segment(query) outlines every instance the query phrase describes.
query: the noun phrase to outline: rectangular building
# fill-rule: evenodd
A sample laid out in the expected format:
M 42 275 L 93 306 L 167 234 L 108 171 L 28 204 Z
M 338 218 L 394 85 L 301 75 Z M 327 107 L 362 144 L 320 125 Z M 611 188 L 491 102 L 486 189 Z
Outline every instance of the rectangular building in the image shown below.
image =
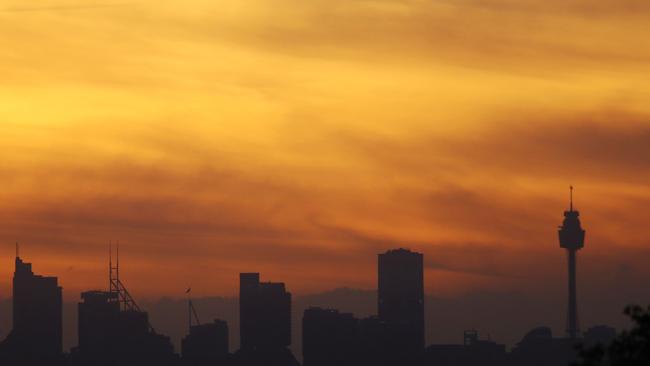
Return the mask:
M 378 256 L 378 319 L 392 328 L 398 329 L 407 337 L 405 341 L 409 346 L 409 351 L 416 352 L 423 350 L 425 341 L 424 312 L 424 288 L 423 265 L 423 254 L 400 248 L 395 250 L 390 250 Z
M 291 294 L 286 291 L 284 283 L 260 282 L 259 273 L 240 273 L 240 330 L 241 350 L 258 350 L 263 349 L 270 350 L 288 347 L 291 343 Z

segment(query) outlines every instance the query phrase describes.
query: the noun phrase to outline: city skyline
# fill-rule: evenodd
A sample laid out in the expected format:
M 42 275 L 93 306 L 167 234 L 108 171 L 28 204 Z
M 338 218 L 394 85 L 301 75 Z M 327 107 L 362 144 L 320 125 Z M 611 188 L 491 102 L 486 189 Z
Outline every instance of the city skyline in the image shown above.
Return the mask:
M 632 360 L 650 360 L 647 344 L 638 345 L 650 321 L 650 171 L 650 0 L 635 0 L 0 0 L 0 363 L 44 363 L 53 366 L 215 366 L 477 366 L 565 366 L 577 357 L 575 346 L 612 342 L 610 348 L 588 350 L 581 366 L 626 366 Z M 642 354 L 629 355 L 627 346 L 637 347 Z
M 13 307 L 14 318 L 12 332 L 0 345 L 0 357 L 6 360 L 21 360 L 31 365 L 40 365 L 45 362 L 61 365 L 95 365 L 99 362 L 153 362 L 159 365 L 206 365 L 214 363 L 243 366 L 260 364 L 286 366 L 300 364 L 289 348 L 292 344 L 292 297 L 282 282 L 261 282 L 259 273 L 240 273 L 239 320 L 241 342 L 237 351 L 229 352 L 229 335 L 227 322 L 219 319 L 201 325 L 187 288 L 189 319 L 189 335 L 184 337 L 180 355 L 174 353 L 170 337 L 155 331 L 147 313 L 135 303 L 120 278 L 119 246 L 115 258 L 109 253 L 109 291 L 85 291 L 78 309 L 79 343 L 66 354 L 62 354 L 62 295 L 56 277 L 44 277 L 33 272 L 31 263 L 23 262 L 16 244 Z M 576 344 L 592 346 L 601 342 L 608 345 L 617 335 L 615 328 L 603 325 L 589 327 L 583 335 L 569 319 L 576 318 L 575 301 L 575 263 L 569 262 L 568 328 L 566 337 L 554 337 L 550 328 L 539 326 L 531 330 L 507 353 L 505 345 L 494 342 L 491 338 L 481 339 L 476 329 L 465 330 L 463 344 L 427 344 L 424 340 L 423 254 L 399 248 L 377 255 L 377 314 L 361 319 L 334 309 L 311 306 L 304 311 L 302 341 L 305 366 L 338 364 L 351 365 L 368 362 L 384 365 L 436 363 L 455 365 L 470 365 L 480 360 L 488 365 L 524 365 L 534 360 L 542 365 L 566 364 L 577 358 Z M 562 247 L 582 247 L 584 235 L 571 202 L 559 235 Z
M 424 312 L 425 306 L 424 297 L 423 254 L 399 247 L 378 254 L 376 285 L 377 293 L 376 308 L 369 313 L 376 313 L 381 320 L 409 326 L 411 330 L 400 337 L 422 347 L 427 334 L 431 334 L 431 329 L 426 329 Z M 239 273 L 240 289 L 239 301 L 240 305 L 239 316 L 251 319 L 243 329 L 259 329 L 254 332 L 271 333 L 275 335 L 261 337 L 279 341 L 283 348 L 292 344 L 290 328 L 284 329 L 274 320 L 259 318 L 253 322 L 250 313 L 259 311 L 259 304 L 276 304 L 280 313 L 286 312 L 287 325 L 291 323 L 292 314 L 291 293 L 286 290 L 285 283 L 261 282 L 259 273 Z M 98 288 L 80 293 L 82 298 L 119 298 L 124 310 L 141 310 L 124 286 L 119 277 L 120 271 L 120 246 L 116 243 L 115 248 L 109 243 L 108 254 L 109 284 L 110 290 Z M 582 249 L 585 233 L 580 224 L 578 210 L 574 208 L 573 195 L 573 186 L 571 186 L 568 210 L 564 211 L 563 225 L 558 227 L 560 247 Z M 569 295 L 564 304 L 569 306 L 566 315 L 566 330 L 569 340 L 580 336 L 576 304 L 575 256 L 572 263 L 569 256 L 569 267 L 565 274 L 569 282 Z M 257 340 L 245 335 L 252 330 L 241 331 L 242 344 L 256 344 Z M 16 274 L 22 265 L 19 255 L 20 247 L 16 242 L 15 251 Z M 194 308 L 194 314 L 190 314 L 190 325 L 194 316 L 199 321 Z M 185 289 L 185 295 L 189 296 L 192 287 Z M 246 346 L 242 349 L 256 349 L 258 346 Z M 551 313 L 558 313 L 557 309 L 549 309 Z M 27 264 L 30 273 L 32 264 Z M 61 287 L 59 287 L 59 298 L 61 298 Z M 121 294 L 112 296 L 108 293 Z M 242 319 L 239 324 L 244 324 Z

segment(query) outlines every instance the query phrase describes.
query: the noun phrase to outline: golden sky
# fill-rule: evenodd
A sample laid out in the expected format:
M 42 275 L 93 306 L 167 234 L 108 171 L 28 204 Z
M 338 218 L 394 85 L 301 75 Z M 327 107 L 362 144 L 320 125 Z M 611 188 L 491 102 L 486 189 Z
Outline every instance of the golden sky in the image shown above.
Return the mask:
M 136 297 L 180 296 L 190 283 L 197 294 L 236 294 L 239 271 L 260 271 L 265 279 L 283 281 L 295 293 L 309 293 L 342 286 L 374 288 L 377 253 L 392 247 L 406 247 L 425 252 L 427 293 L 450 297 L 473 291 L 533 291 L 538 294 L 564 294 L 565 259 L 555 233 L 568 203 L 568 185 L 576 185 L 576 205 L 581 211 L 588 238 L 579 260 L 579 281 L 585 294 L 614 290 L 633 299 L 650 279 L 650 241 L 650 3 L 643 0 L 564 1 L 495 0 L 142 0 L 138 1 L 0 0 L 0 297 L 8 297 L 15 240 L 22 242 L 21 253 L 41 274 L 58 275 L 67 299 L 76 299 L 80 290 L 106 287 L 107 242 L 120 240 L 124 281 Z

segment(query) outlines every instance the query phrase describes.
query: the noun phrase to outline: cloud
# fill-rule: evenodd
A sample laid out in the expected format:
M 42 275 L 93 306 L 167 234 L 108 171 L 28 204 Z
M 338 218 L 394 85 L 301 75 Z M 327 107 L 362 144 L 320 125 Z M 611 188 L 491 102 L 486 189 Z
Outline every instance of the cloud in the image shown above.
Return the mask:
M 457 151 L 459 155 L 466 154 L 467 158 L 474 160 L 480 165 L 527 172 L 531 174 L 564 176 L 569 174 L 578 177 L 588 177 L 639 182 L 640 176 L 644 176 L 650 166 L 650 118 L 643 116 L 635 116 L 614 113 L 577 116 L 566 119 L 559 118 L 556 122 L 547 123 L 522 115 L 522 122 L 506 124 L 487 133 L 485 137 L 459 146 Z
M 95 9 L 126 6 L 134 3 L 107 3 L 103 4 L 99 3 L 97 4 L 79 4 L 63 5 L 53 6 L 19 7 L 19 6 L 0 9 L 0 12 L 16 13 L 23 12 L 39 12 L 58 11 L 81 10 Z
M 349 135 L 337 136 L 342 148 L 377 166 L 399 171 L 404 174 L 427 174 L 426 167 L 439 171 L 439 175 L 460 175 L 475 170 L 479 172 L 491 171 L 494 175 L 524 175 L 545 178 L 570 176 L 579 179 L 591 178 L 623 183 L 641 183 L 650 166 L 650 116 L 614 112 L 588 112 L 583 114 L 563 116 L 551 111 L 544 117 L 535 116 L 531 110 L 514 111 L 507 117 L 494 117 L 482 126 L 476 128 L 470 133 L 451 136 L 421 135 L 403 139 L 396 139 L 379 135 Z M 471 195 L 456 191 L 456 199 L 471 199 Z
M 628 2 L 451 1 L 201 1 L 140 4 L 131 11 L 46 12 L 28 17 L 3 14 L 0 67 L 8 71 L 0 90 L 0 142 L 4 151 L 0 164 L 0 239 L 6 264 L 0 266 L 2 294 L 9 290 L 12 243 L 18 239 L 39 273 L 59 275 L 68 296 L 76 299 L 79 291 L 104 284 L 107 241 L 122 241 L 126 281 L 139 299 L 174 293 L 190 283 L 205 294 L 235 294 L 239 271 L 258 270 L 289 285 L 297 295 L 340 286 L 374 288 L 377 253 L 399 245 L 426 253 L 427 292 L 454 297 L 478 288 L 543 293 L 556 300 L 565 294 L 548 290 L 563 282 L 564 258 L 557 246 L 556 229 L 566 205 L 567 186 L 574 184 L 589 244 L 580 257 L 594 284 L 606 280 L 598 268 L 628 281 L 615 282 L 626 296 L 649 275 L 640 262 L 648 258 L 647 247 L 649 126 L 647 99 L 647 4 Z
M 622 3 L 610 1 L 597 5 L 581 1 L 572 1 L 562 5 L 543 4 L 538 1 L 515 2 L 453 1 L 314 1 L 307 3 L 296 1 L 282 1 L 270 8 L 265 1 L 258 1 L 251 12 L 231 4 L 225 13 L 215 6 L 208 7 L 211 15 L 198 21 L 194 18 L 178 18 L 177 25 L 188 38 L 215 39 L 234 45 L 247 45 L 270 52 L 316 59 L 345 59 L 382 64 L 404 65 L 438 64 L 544 75 L 550 70 L 566 72 L 589 69 L 602 69 L 605 61 L 640 68 L 650 55 L 638 48 L 648 43 L 638 32 L 644 19 L 637 14 L 648 10 L 647 5 L 637 1 Z M 235 16 L 241 16 L 244 20 L 240 22 L 233 21 Z M 619 23 L 626 23 L 626 27 L 611 27 Z M 602 35 L 593 38 L 594 33 Z
M 0 233 L 9 243 L 18 239 L 51 256 L 74 252 L 82 263 L 67 271 L 74 259 L 70 258 L 59 268 L 75 275 L 92 270 L 91 263 L 101 263 L 107 241 L 121 239 L 141 266 L 140 277 L 157 265 L 182 265 L 196 260 L 225 266 L 234 272 L 257 265 L 279 276 L 304 267 L 312 272 L 293 284 L 302 291 L 309 289 L 310 281 L 325 277 L 329 263 L 340 263 L 340 272 L 326 283 L 333 285 L 351 275 L 349 285 L 358 286 L 372 281 L 375 254 L 400 245 L 426 252 L 429 270 L 510 281 L 543 278 L 544 269 L 531 271 L 534 255 L 548 255 L 556 249 L 555 231 L 566 203 L 563 191 L 567 184 L 578 182 L 580 207 L 585 207 L 584 218 L 589 234 L 597 243 L 611 243 L 625 223 L 636 223 L 625 231 L 626 243 L 613 243 L 622 247 L 643 245 L 644 201 L 634 191 L 645 184 L 648 129 L 644 116 L 592 113 L 577 117 L 559 117 L 523 123 L 500 123 L 464 136 L 388 136 L 336 132 L 325 127 L 304 142 L 310 147 L 328 142 L 326 155 L 344 159 L 345 166 L 312 165 L 269 159 L 242 167 L 237 154 L 210 148 L 210 142 L 191 132 L 177 133 L 175 128 L 158 130 L 146 128 L 121 136 L 126 149 L 109 158 L 90 163 L 84 160 L 48 160 L 26 167 L 12 166 L 12 176 L 22 183 L 8 186 L 4 193 L 7 204 L 0 212 L 5 225 Z M 556 192 L 520 181 L 529 181 L 562 181 Z M 616 183 L 630 187 L 605 200 L 600 196 Z M 101 139 L 88 145 L 87 156 L 96 154 L 93 147 L 107 144 Z M 360 266 L 369 269 L 361 276 L 352 274 Z M 319 162 L 321 150 L 309 152 Z M 59 269 L 44 266 L 49 273 Z

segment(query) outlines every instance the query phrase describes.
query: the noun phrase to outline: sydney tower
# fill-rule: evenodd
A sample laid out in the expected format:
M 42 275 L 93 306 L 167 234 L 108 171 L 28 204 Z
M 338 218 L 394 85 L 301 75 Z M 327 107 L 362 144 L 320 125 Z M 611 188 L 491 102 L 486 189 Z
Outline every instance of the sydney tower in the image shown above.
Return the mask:
M 564 212 L 564 220 L 562 225 L 559 230 L 559 235 L 560 247 L 567 249 L 568 259 L 568 303 L 567 326 L 567 335 L 572 339 L 578 338 L 579 334 L 576 287 L 576 255 L 578 250 L 584 247 L 585 230 L 582 229 L 579 218 L 579 212 L 573 209 L 573 201 L 572 199 L 573 187 L 570 187 L 570 206 L 569 210 Z

